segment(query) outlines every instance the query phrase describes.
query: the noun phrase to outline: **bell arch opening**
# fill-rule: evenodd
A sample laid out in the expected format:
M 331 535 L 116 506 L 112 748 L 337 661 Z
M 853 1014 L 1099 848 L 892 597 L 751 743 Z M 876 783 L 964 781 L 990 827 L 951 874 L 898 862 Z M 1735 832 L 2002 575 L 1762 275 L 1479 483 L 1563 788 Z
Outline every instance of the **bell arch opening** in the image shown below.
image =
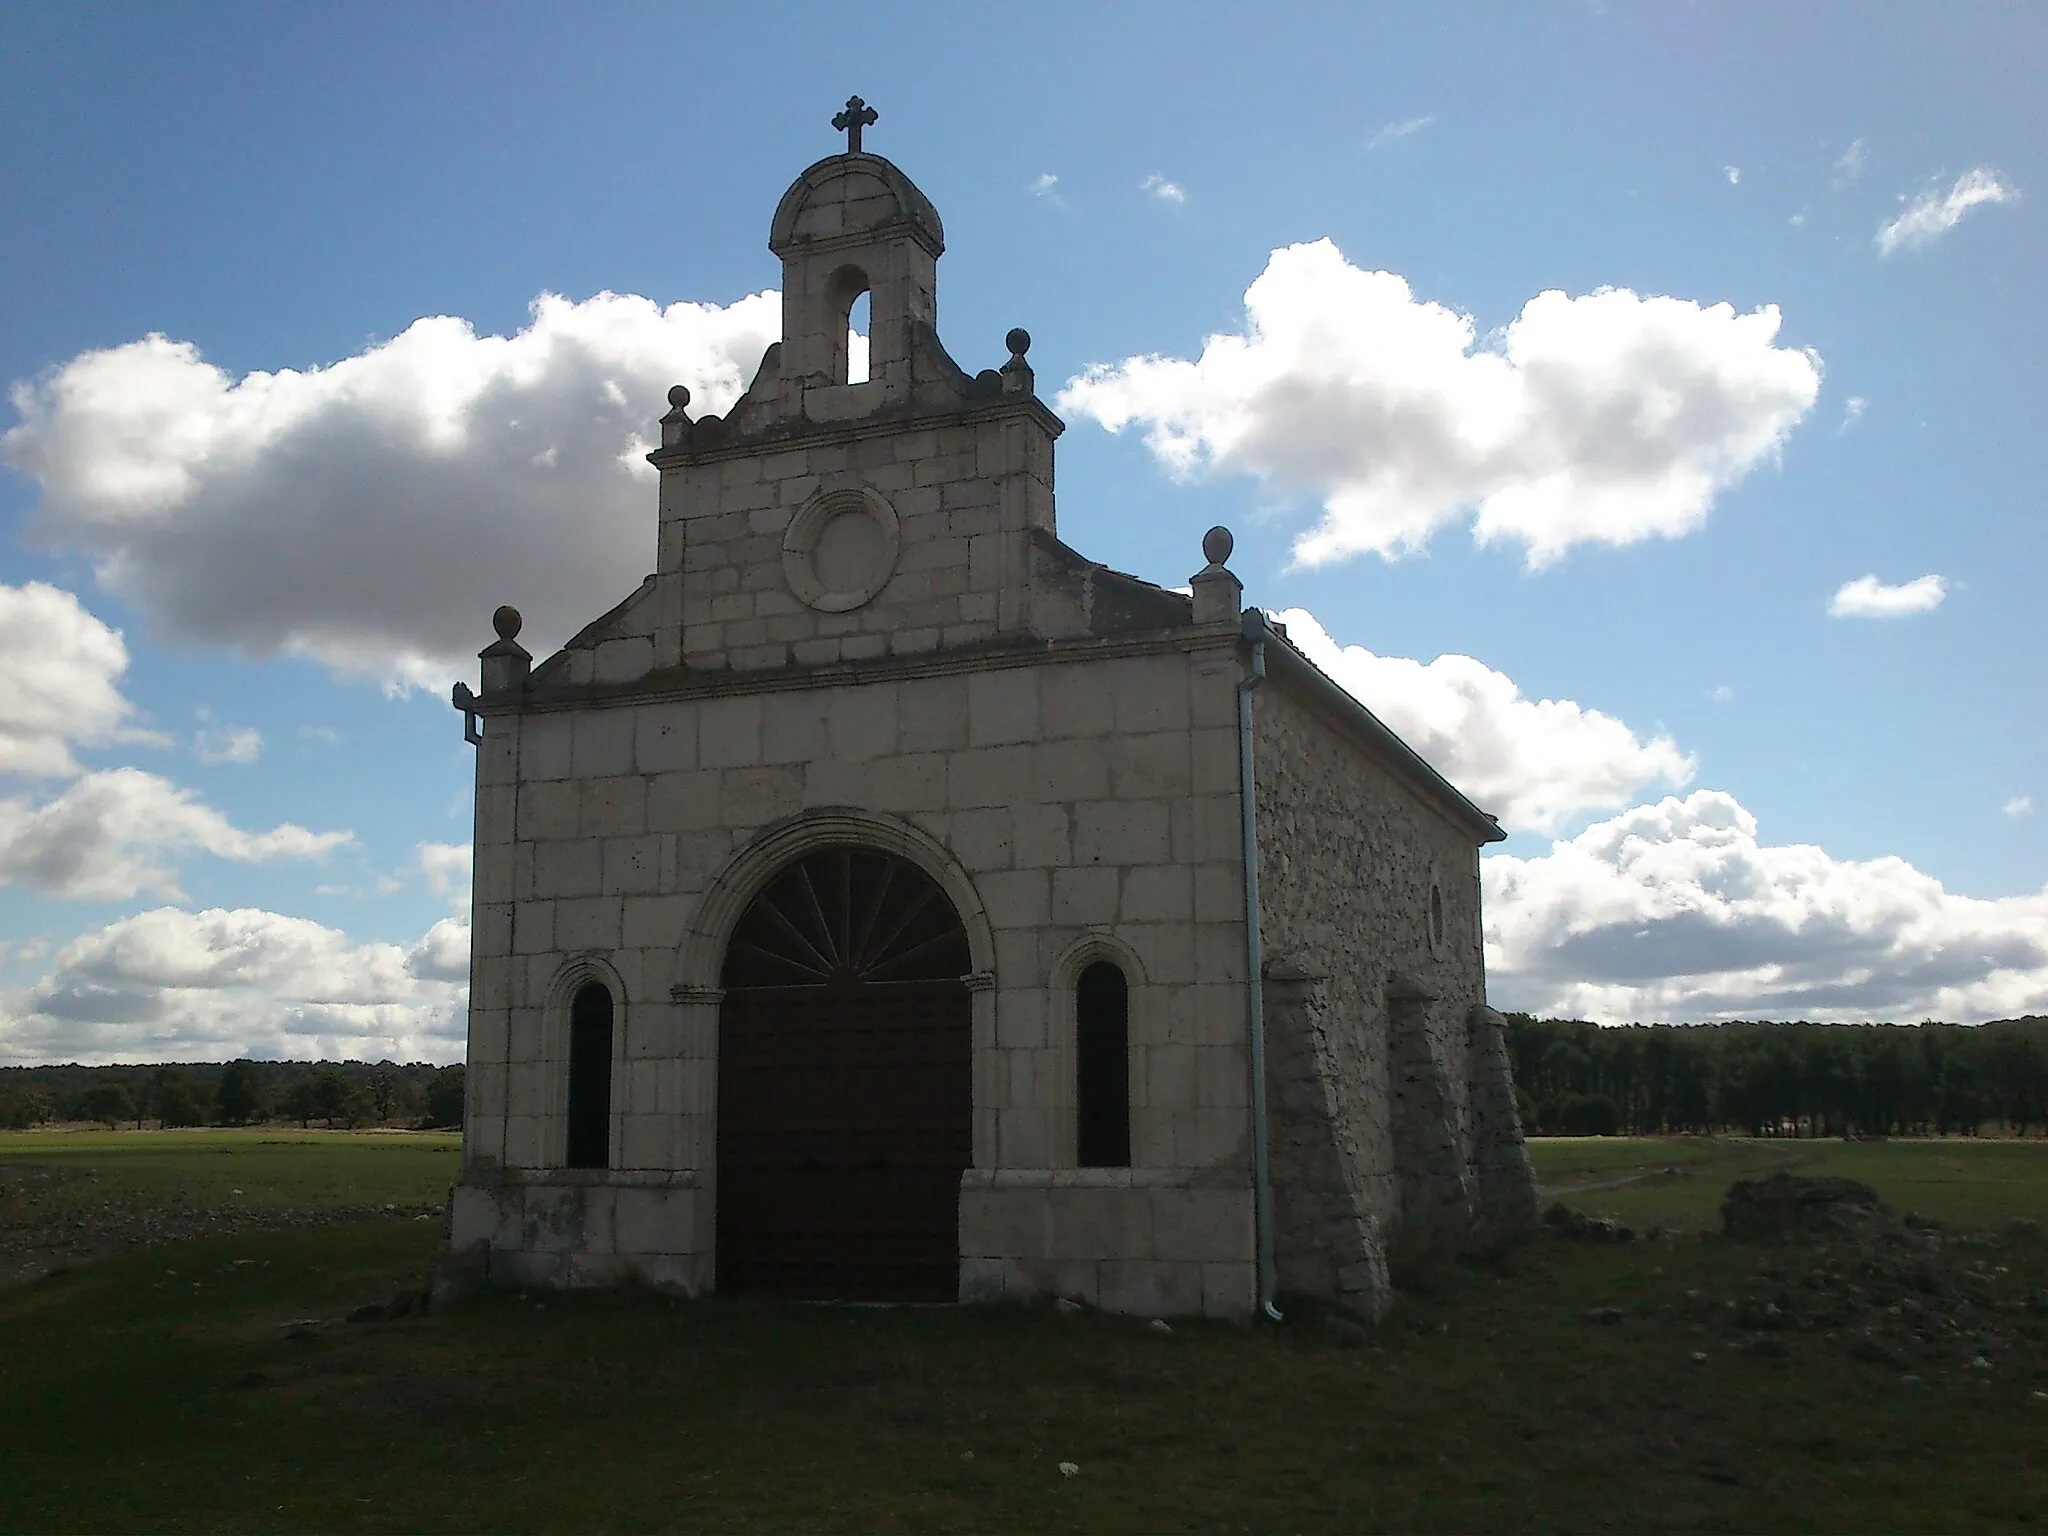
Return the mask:
M 831 380 L 834 384 L 863 383 L 869 380 L 869 339 L 871 335 L 871 281 L 865 270 L 848 264 L 835 270 L 828 280 L 828 311 L 834 317 Z
M 731 932 L 722 966 L 718 1064 L 716 1285 L 720 1290 L 811 1299 L 953 1300 L 958 1294 L 960 1176 L 972 1161 L 972 1042 L 968 939 L 960 916 L 936 880 L 895 853 L 845 845 L 815 849 L 786 864 L 756 893 Z

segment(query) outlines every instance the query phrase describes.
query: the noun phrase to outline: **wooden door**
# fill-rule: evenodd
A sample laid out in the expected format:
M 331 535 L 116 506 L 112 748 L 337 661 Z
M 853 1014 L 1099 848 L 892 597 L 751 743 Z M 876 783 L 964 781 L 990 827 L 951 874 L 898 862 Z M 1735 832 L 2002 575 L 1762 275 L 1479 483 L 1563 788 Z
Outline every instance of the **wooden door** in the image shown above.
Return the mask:
M 817 1299 L 952 1300 L 957 1296 L 959 1179 L 971 1160 L 971 1034 L 965 935 L 949 902 L 924 872 L 900 859 L 856 849 L 833 849 L 809 856 L 773 880 L 740 921 L 728 953 L 719 1031 L 717 1285 L 721 1290 Z

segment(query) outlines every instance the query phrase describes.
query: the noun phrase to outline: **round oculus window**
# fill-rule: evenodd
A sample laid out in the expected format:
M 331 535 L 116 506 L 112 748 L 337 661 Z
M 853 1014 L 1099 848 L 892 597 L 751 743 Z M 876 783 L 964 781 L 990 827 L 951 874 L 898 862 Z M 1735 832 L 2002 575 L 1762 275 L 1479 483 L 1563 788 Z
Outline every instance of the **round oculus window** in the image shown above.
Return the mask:
M 809 607 L 822 612 L 845 612 L 862 606 L 877 596 L 893 574 L 900 551 L 900 528 L 894 511 L 880 495 L 864 487 L 825 491 L 811 500 L 793 517 L 783 540 L 784 571 L 792 593 Z

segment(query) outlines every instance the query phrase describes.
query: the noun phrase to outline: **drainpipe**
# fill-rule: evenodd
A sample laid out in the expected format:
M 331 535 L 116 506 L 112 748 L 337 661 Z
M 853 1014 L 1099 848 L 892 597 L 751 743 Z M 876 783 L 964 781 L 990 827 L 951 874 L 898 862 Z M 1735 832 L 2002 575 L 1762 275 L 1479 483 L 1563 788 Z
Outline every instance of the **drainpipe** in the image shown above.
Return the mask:
M 1237 685 L 1241 804 L 1241 848 L 1243 861 L 1254 1167 L 1254 1200 L 1259 1302 L 1265 1317 L 1278 1323 L 1282 1316 L 1275 1303 L 1275 1238 L 1270 1175 L 1258 858 L 1255 800 L 1252 692 L 1266 676 L 1264 640 L 1251 642 L 1250 671 Z

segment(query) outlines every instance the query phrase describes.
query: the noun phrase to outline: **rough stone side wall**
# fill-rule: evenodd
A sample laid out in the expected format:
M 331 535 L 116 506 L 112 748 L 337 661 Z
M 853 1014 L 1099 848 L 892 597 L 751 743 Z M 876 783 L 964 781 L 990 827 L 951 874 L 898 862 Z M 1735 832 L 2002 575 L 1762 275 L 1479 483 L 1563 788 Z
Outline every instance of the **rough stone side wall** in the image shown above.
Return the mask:
M 1430 1006 L 1437 1000 L 1410 977 L 1396 975 L 1388 984 L 1389 1061 L 1399 1213 L 1388 1254 L 1389 1267 L 1398 1279 L 1418 1274 L 1462 1249 L 1471 1237 L 1475 1200 L 1444 1041 L 1429 1027 Z
M 1476 851 L 1468 835 L 1442 818 L 1355 741 L 1274 676 L 1253 694 L 1263 942 L 1267 955 L 1322 976 L 1314 1012 L 1319 1069 L 1329 1071 L 1335 1155 L 1348 1166 L 1342 1182 L 1362 1193 L 1363 1213 L 1397 1249 L 1405 1207 L 1401 1163 L 1413 1161 L 1418 1139 L 1396 1119 L 1422 1108 L 1411 1095 L 1406 1112 L 1395 1089 L 1411 1079 L 1442 1106 L 1422 1112 L 1434 1139 L 1449 1138 L 1462 1174 L 1467 1067 L 1466 1012 L 1484 999 Z M 1397 974 L 1413 979 L 1433 1000 L 1416 1000 L 1398 1031 L 1390 1014 L 1389 981 Z M 1288 1135 L 1323 1135 L 1284 1101 L 1275 1102 L 1275 1145 Z M 1281 1244 L 1307 1249 L 1327 1240 L 1314 1220 L 1279 1234 Z M 1432 942 L 1428 916 L 1431 885 L 1442 893 L 1442 942 Z
M 1275 1205 L 1277 1286 L 1283 1294 L 1313 1295 L 1376 1320 L 1393 1300 L 1383 1237 L 1362 1179 L 1368 1162 L 1359 1140 L 1361 1116 L 1347 1113 L 1338 1096 L 1339 1085 L 1364 1079 L 1361 1032 L 1333 1026 L 1320 976 L 1285 961 L 1269 968 L 1264 990 L 1269 1098 L 1272 1110 L 1269 1170 Z
M 1472 1037 L 1472 1115 L 1473 1170 L 1477 1208 L 1475 1237 L 1483 1246 L 1496 1247 L 1525 1237 L 1537 1227 L 1540 1205 L 1538 1189 L 1520 1121 L 1502 1015 L 1490 1007 L 1480 1005 L 1469 1012 L 1469 1026 Z

